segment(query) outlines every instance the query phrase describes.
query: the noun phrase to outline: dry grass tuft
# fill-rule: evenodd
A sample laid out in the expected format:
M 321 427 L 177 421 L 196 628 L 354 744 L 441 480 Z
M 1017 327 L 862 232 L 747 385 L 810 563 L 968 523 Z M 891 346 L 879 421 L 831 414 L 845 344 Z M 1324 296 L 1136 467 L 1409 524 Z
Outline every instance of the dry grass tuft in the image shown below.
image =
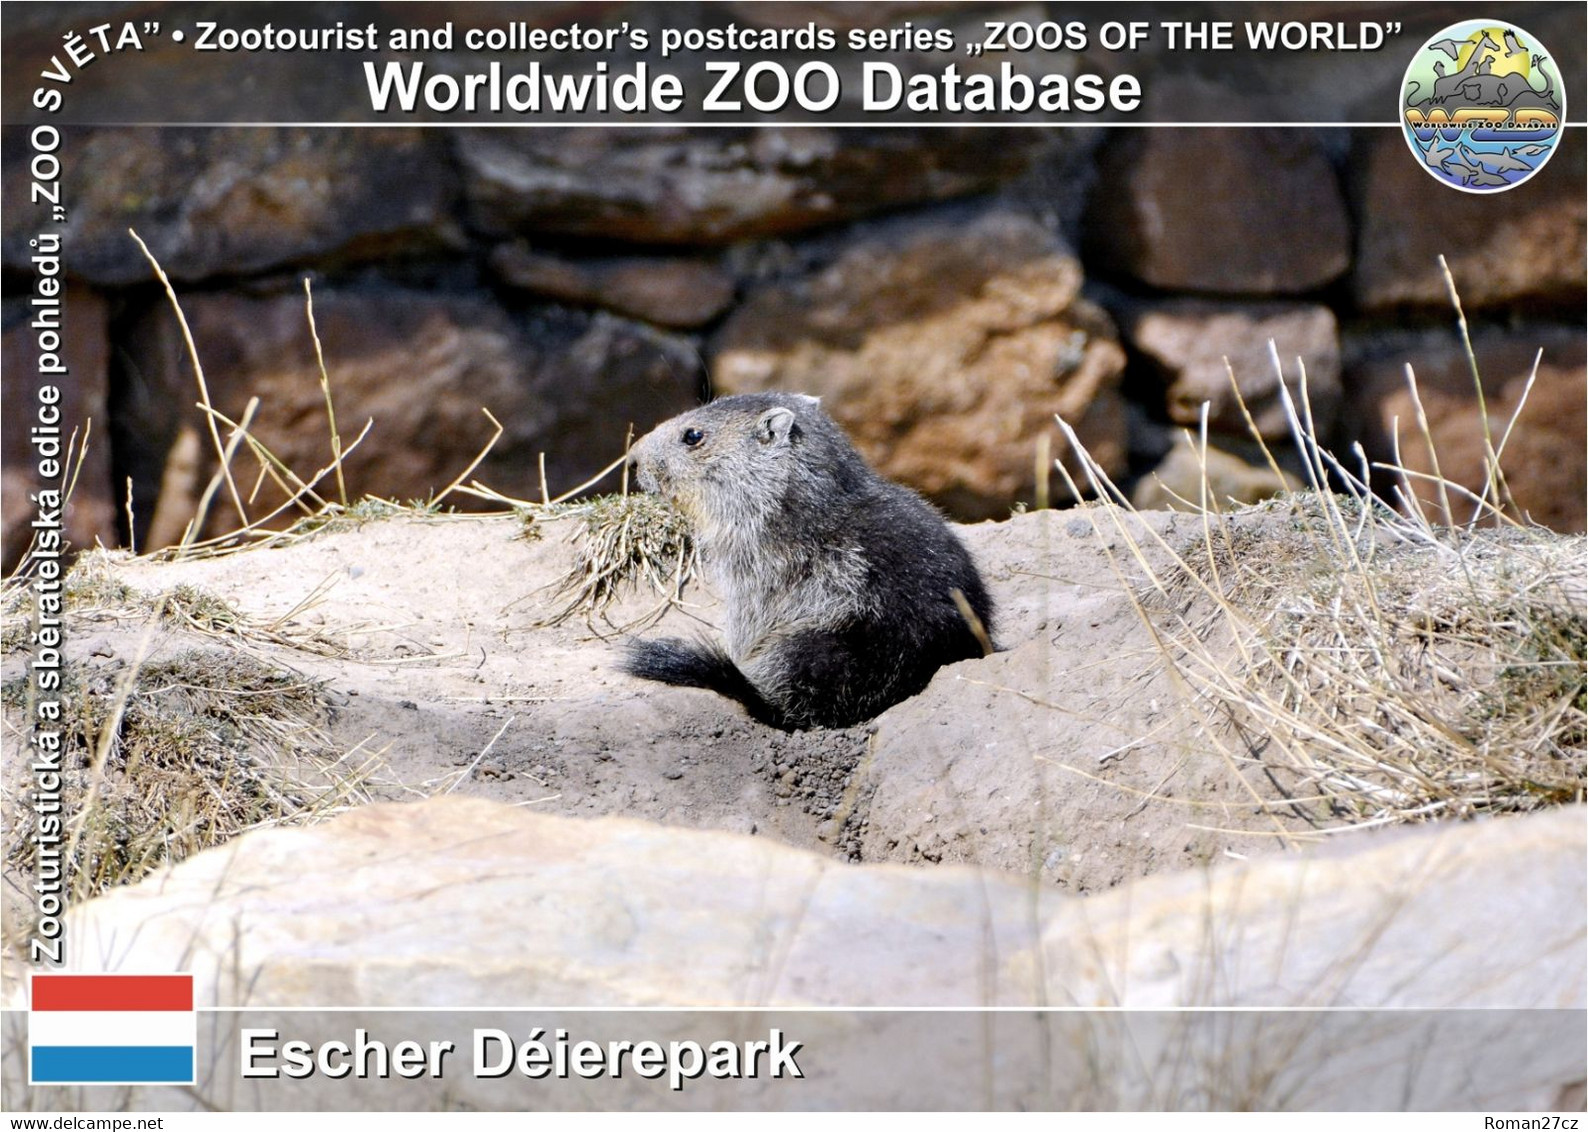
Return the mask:
M 68 829 L 63 881 L 70 903 L 142 877 L 160 864 L 172 863 L 259 825 L 311 820 L 361 800 L 369 767 L 336 750 L 321 730 L 327 707 L 319 683 L 238 652 L 203 650 L 140 664 L 128 680 L 124 663 L 93 667 L 71 662 L 62 669 L 69 718 L 63 721 L 62 782 Z M 19 790 L 7 789 L 10 834 L 5 845 L 7 865 L 33 876 L 38 867 L 28 804 Z M 8 707 L 20 706 L 28 690 L 20 678 L 2 689 Z
M 1313 497 L 1302 495 L 1214 524 L 1198 555 L 1181 558 L 1177 576 L 1162 578 L 1170 595 L 1208 596 L 1219 633 L 1188 641 L 1189 622 L 1163 620 L 1181 676 L 1240 737 L 1244 754 L 1318 827 L 1526 810 L 1582 799 L 1585 779 L 1585 630 L 1580 596 L 1571 595 L 1583 556 L 1582 541 L 1534 529 L 1444 530 L 1434 542 L 1397 538 L 1387 516 L 1371 517 L 1355 538 L 1350 565 L 1341 564 L 1327 545 L 1331 522 Z M 1278 514 L 1288 519 L 1288 532 L 1265 520 Z
M 630 586 L 644 586 L 662 597 L 658 604 L 637 618 L 620 625 L 606 624 L 623 633 L 655 622 L 670 605 L 680 601 L 683 587 L 698 570 L 696 551 L 685 519 L 666 501 L 654 495 L 612 494 L 581 501 L 522 505 L 519 510 L 528 531 L 535 532 L 546 522 L 571 520 L 575 562 L 571 570 L 552 587 L 548 600 L 557 607 L 536 625 L 557 625 L 578 614 L 594 629 L 597 617 L 605 621 L 612 603 Z
M 1190 545 L 1172 546 L 1133 516 L 1129 502 L 1061 420 L 1101 506 L 1086 510 L 1121 576 L 1137 589 L 1137 606 L 1202 722 L 1202 733 L 1252 782 L 1266 778 L 1283 800 L 1259 805 L 1298 814 L 1320 831 L 1537 808 L 1583 800 L 1588 782 L 1588 634 L 1582 566 L 1588 542 L 1531 525 L 1515 517 L 1497 460 L 1512 432 L 1505 427 L 1481 494 L 1387 464 L 1402 510 L 1393 510 L 1369 491 L 1366 463 L 1352 472 L 1321 446 L 1312 427 L 1304 368 L 1283 392 L 1293 435 L 1308 464 L 1312 489 L 1229 513 L 1204 488 L 1199 532 Z M 1417 501 L 1431 487 L 1446 504 L 1432 517 Z M 1450 523 L 1457 497 L 1473 506 L 1469 522 Z M 1433 447 L 1423 419 L 1421 442 Z M 1205 412 L 1200 451 L 1206 452 Z

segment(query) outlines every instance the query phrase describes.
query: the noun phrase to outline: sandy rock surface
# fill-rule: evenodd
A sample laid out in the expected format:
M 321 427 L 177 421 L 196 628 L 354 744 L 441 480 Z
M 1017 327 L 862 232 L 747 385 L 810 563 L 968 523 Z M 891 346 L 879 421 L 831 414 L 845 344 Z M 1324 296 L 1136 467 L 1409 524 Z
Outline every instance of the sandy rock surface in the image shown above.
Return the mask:
M 976 863 L 1033 876 L 1075 892 L 1107 889 L 1132 876 L 1276 849 L 1279 833 L 1305 827 L 1256 809 L 1264 784 L 1241 777 L 1226 755 L 1200 739 L 1118 572 L 1132 570 L 1130 544 L 1150 546 L 1152 531 L 1183 543 L 1201 529 L 1188 517 L 1153 513 L 1099 539 L 1089 511 L 1040 513 L 960 529 L 983 569 L 998 607 L 995 656 L 944 667 L 925 691 L 858 728 L 787 733 L 764 727 L 715 693 L 650 684 L 615 671 L 620 626 L 655 607 L 655 596 L 632 594 L 593 627 L 578 616 L 546 628 L 555 581 L 572 565 L 571 521 L 548 522 L 540 539 L 524 541 L 516 522 L 503 518 L 391 519 L 309 538 L 287 547 L 174 565 L 122 560 L 115 573 L 136 589 L 153 593 L 190 583 L 266 623 L 286 616 L 346 651 L 335 658 L 253 641 L 254 654 L 326 682 L 333 743 L 382 753 L 380 796 L 400 801 L 446 791 L 584 817 L 608 814 L 765 836 L 849 860 Z M 106 621 L 74 635 L 68 647 L 93 667 L 126 661 L 144 644 L 142 624 Z M 722 610 L 698 584 L 648 634 L 710 633 Z M 150 640 L 150 660 L 192 649 L 228 648 L 207 637 L 161 631 Z
M 366 807 L 314 828 L 255 831 L 70 914 L 74 969 L 194 970 L 201 1004 L 205 1071 L 195 1092 L 136 1090 L 125 1102 L 133 1108 L 584 1108 L 721 1107 L 1310 1108 L 1521 1108 L 1562 1106 L 1582 1065 L 1584 824 L 1577 808 L 1491 822 L 1382 833 L 1314 852 L 1150 878 L 1099 897 L 1066 897 L 1017 875 L 967 867 L 851 866 L 762 837 L 669 827 L 613 817 L 580 822 L 477 799 Z M 741 1039 L 776 1034 L 799 1043 L 800 1081 L 703 1082 L 681 1097 L 652 1082 L 529 1081 L 515 1074 L 484 1078 L 461 1067 L 501 1059 L 510 1043 L 561 1027 L 584 1041 Z M 454 1041 L 458 1056 L 446 1080 L 237 1080 L 243 1026 L 314 1043 L 348 1039 L 353 1025 L 389 1042 L 411 1034 Z M 1125 1012 L 926 1013 L 807 1008 L 1127 1006 Z M 674 1011 L 591 1014 L 556 1006 L 675 1007 Z M 1234 1013 L 1170 1011 L 1197 1006 L 1258 1008 Z M 759 1009 L 722 1015 L 697 1011 L 726 1005 Z M 481 1028 L 502 1036 L 481 1053 Z M 1273 1006 L 1337 1009 L 1270 1012 Z
M 770 840 L 614 818 L 578 822 L 475 799 L 443 797 L 412 805 L 367 807 L 312 828 L 249 833 L 145 883 L 83 905 L 68 925 L 75 969 L 195 970 L 201 1001 L 218 1006 L 507 1007 L 559 1002 L 589 1006 L 1120 1006 L 1161 1009 L 1191 1006 L 1582 1007 L 1586 978 L 1570 956 L 1584 938 L 1584 908 L 1564 898 L 1583 889 L 1585 834 L 1580 810 L 1368 837 L 1348 847 L 1152 878 L 1103 896 L 1072 898 L 1013 874 L 962 867 L 851 866 Z M 1519 920 L 1540 925 L 1524 937 L 1511 929 Z

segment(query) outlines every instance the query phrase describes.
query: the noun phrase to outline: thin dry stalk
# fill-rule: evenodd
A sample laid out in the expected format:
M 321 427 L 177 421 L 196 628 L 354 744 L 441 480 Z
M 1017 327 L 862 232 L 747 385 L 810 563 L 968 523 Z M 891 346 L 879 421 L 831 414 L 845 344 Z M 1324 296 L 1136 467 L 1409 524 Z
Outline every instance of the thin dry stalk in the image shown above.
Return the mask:
M 259 405 L 258 397 L 251 397 L 245 408 L 242 423 L 234 427 L 227 439 L 220 466 L 210 480 L 201 496 L 193 516 L 186 525 L 179 546 L 185 548 L 191 546 L 209 509 L 215 493 L 228 472 L 237 447 L 245 436 Z M 129 478 L 129 506 L 131 484 Z
M 1491 500 L 1495 512 L 1503 513 L 1507 506 L 1514 506 L 1500 463 L 1500 451 L 1493 443 L 1490 417 L 1467 321 L 1451 271 L 1444 256 L 1440 255 L 1438 260 L 1449 297 L 1456 314 L 1458 325 L 1474 386 L 1478 412 L 1484 440 L 1486 481 L 1484 500 Z M 1529 391 L 1533 382 L 1531 377 L 1528 384 Z M 1516 413 L 1522 409 L 1519 402 Z
M 431 499 L 431 505 L 437 505 L 449 494 L 460 487 L 463 482 L 479 465 L 493 448 L 503 433 L 503 426 L 488 409 L 482 407 L 482 412 L 491 423 L 494 429 L 493 434 L 464 470 L 443 490 Z
M 550 496 L 544 476 L 544 453 L 541 454 L 542 485 L 542 498 L 538 500 L 524 500 L 506 495 L 477 481 L 456 489 L 462 494 L 500 504 L 519 512 L 536 508 L 550 508 L 569 501 L 591 489 L 614 471 L 625 465 L 628 457 L 625 452 L 587 480 L 554 497 Z
M 157 553 L 166 558 L 215 557 L 256 546 L 270 546 L 302 536 L 304 531 L 296 527 L 280 530 L 267 525 L 295 506 L 302 510 L 300 495 L 295 494 L 282 502 L 272 511 L 237 530 Z M 305 520 L 318 526 L 327 521 L 328 515 L 338 514 L 341 510 L 329 504 L 322 512 L 307 514 Z M 331 464 L 314 473 L 305 484 L 309 489 L 317 485 L 334 469 Z M 373 420 L 367 422 L 354 442 L 344 450 L 344 455 L 352 452 L 368 435 L 373 425 Z
M 245 526 L 250 520 L 230 470 L 225 450 L 211 412 L 212 406 L 206 381 L 189 325 L 170 281 L 164 270 L 135 230 L 128 228 L 129 233 L 138 245 L 160 280 L 178 320 L 199 389 L 200 397 L 199 406 L 205 410 L 206 420 L 217 456 L 221 461 L 221 468 L 240 521 Z M 195 528 L 201 527 L 203 515 L 195 518 Z
M 320 385 L 324 397 L 329 427 L 330 441 L 340 503 L 345 508 L 349 503 L 342 467 L 341 437 L 338 429 L 328 375 L 314 314 L 311 280 L 306 275 L 304 282 L 306 301 L 306 315 L 320 376 Z
M 297 506 L 307 515 L 325 510 L 330 504 L 314 491 L 312 485 L 304 483 L 289 466 L 242 426 L 233 422 L 217 410 L 209 410 L 210 415 L 231 427 L 240 430 L 252 453 L 260 462 L 262 475 L 268 475 L 290 502 Z M 326 469 L 340 468 L 340 458 Z M 302 501 L 306 498 L 316 505 L 312 509 Z

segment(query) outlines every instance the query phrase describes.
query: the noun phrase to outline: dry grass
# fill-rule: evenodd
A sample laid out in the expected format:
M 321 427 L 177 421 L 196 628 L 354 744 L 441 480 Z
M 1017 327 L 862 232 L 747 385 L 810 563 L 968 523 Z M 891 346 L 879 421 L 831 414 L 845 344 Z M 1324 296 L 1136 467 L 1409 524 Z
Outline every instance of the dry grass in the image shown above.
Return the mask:
M 1530 530 L 1445 530 L 1435 542 L 1409 541 L 1386 534 L 1384 518 L 1364 524 L 1346 569 L 1323 542 L 1333 527 L 1314 497 L 1302 495 L 1215 524 L 1197 556 L 1182 559 L 1177 575 L 1159 579 L 1169 596 L 1160 611 L 1194 595 L 1193 608 L 1214 609 L 1214 631 L 1188 640 L 1190 624 L 1159 615 L 1185 683 L 1240 737 L 1242 751 L 1314 825 L 1379 823 L 1536 808 L 1581 799 L 1584 790 L 1585 640 L 1583 614 L 1569 592 L 1582 560 L 1581 541 Z M 1284 514 L 1288 532 L 1258 518 Z
M 145 592 L 129 585 L 117 570 L 116 562 L 132 557 L 126 553 L 96 549 L 80 554 L 65 578 L 63 593 L 69 634 L 95 623 L 140 623 L 152 617 L 168 628 L 190 630 L 208 637 L 241 645 L 271 644 L 319 656 L 344 656 L 349 651 L 345 641 L 304 625 L 300 617 L 319 603 L 325 589 L 313 591 L 289 611 L 272 618 L 247 614 L 217 596 L 189 583 L 181 583 L 165 591 Z M 6 624 L 0 651 L 8 653 L 22 649 L 30 642 L 30 595 L 26 586 L 8 586 L 0 596 L 0 613 Z
M 362 786 L 370 767 L 335 749 L 322 731 L 327 709 L 319 683 L 235 651 L 203 649 L 129 667 L 123 662 L 94 666 L 71 661 L 63 667 L 63 812 L 68 819 L 63 882 L 70 903 L 142 877 L 158 865 L 174 862 L 255 826 L 316 818 L 363 800 Z M 6 865 L 33 874 L 38 866 L 28 805 L 19 791 L 7 790 Z M 4 685 L 6 707 L 21 708 L 29 691 L 24 678 Z
M 1504 428 L 1481 494 L 1438 479 L 1432 486 L 1445 503 L 1437 520 L 1418 505 L 1413 473 L 1391 464 L 1379 467 L 1397 480 L 1398 512 L 1371 494 L 1360 451 L 1354 473 L 1321 447 L 1312 426 L 1303 366 L 1296 399 L 1284 393 L 1293 433 L 1310 469 L 1311 489 L 1232 513 L 1203 490 L 1198 538 L 1176 547 L 1130 519 L 1131 504 L 1060 421 L 1102 506 L 1087 509 L 1118 570 L 1137 587 L 1138 607 L 1202 722 L 1202 732 L 1252 781 L 1268 779 L 1284 801 L 1262 804 L 1295 813 L 1320 830 L 1526 810 L 1584 799 L 1588 690 L 1583 574 L 1586 540 L 1532 526 L 1514 515 L 1498 461 L 1512 430 Z M 1471 519 L 1450 524 L 1456 497 L 1471 503 Z M 1422 420 L 1421 442 L 1433 446 Z
M 555 608 L 536 625 L 557 625 L 579 614 L 594 631 L 597 617 L 618 633 L 633 631 L 657 621 L 671 604 L 680 602 L 683 588 L 698 569 L 696 553 L 686 520 L 666 501 L 655 495 L 612 494 L 581 501 L 525 506 L 519 511 L 528 531 L 536 532 L 547 522 L 564 521 L 573 523 L 569 537 L 575 551 L 575 565 L 551 587 L 546 601 Z M 660 601 L 645 613 L 620 625 L 606 619 L 612 605 L 625 591 L 641 586 L 660 596 Z
M 326 411 L 331 461 L 306 477 L 293 470 L 250 430 L 260 402 L 251 398 L 240 421 L 234 421 L 213 407 L 201 362 L 181 304 L 165 271 L 135 231 L 129 230 L 162 286 L 178 323 L 198 387 L 199 402 L 217 458 L 217 469 L 202 494 L 180 544 L 157 553 L 162 560 L 214 557 L 253 548 L 286 545 L 339 523 L 359 523 L 397 513 L 438 514 L 443 500 L 462 485 L 493 448 L 504 430 L 487 409 L 481 409 L 495 430 L 480 451 L 456 479 L 432 498 L 406 505 L 380 499 L 348 502 L 344 461 L 368 436 L 375 422 L 367 420 L 353 441 L 344 445 L 314 314 L 312 291 L 308 278 L 304 280 L 306 324 L 315 354 Z M 224 483 L 237 514 L 237 525 L 223 534 L 201 539 L 213 501 Z M 246 499 L 237 486 L 234 464 L 241 449 L 246 448 L 259 464 L 255 486 Z M 250 515 L 249 505 L 266 478 L 275 484 L 284 498 L 264 515 Z M 338 499 L 329 501 L 320 494 L 320 484 L 333 475 Z M 297 513 L 298 519 L 287 525 L 284 518 Z M 225 440 L 221 438 L 220 425 L 230 430 Z
M 165 290 L 184 337 L 219 464 L 180 545 L 155 553 L 161 561 L 216 557 L 250 549 L 285 546 L 315 534 L 400 515 L 446 519 L 441 503 L 454 492 L 504 505 L 537 533 L 542 524 L 573 519 L 576 565 L 550 592 L 556 608 L 537 624 L 549 626 L 581 614 L 593 630 L 628 584 L 649 586 L 662 599 L 654 609 L 621 626 L 606 622 L 613 630 L 629 631 L 656 620 L 678 597 L 697 566 L 686 524 L 669 506 L 653 497 L 628 494 L 626 473 L 620 494 L 586 499 L 576 498 L 626 462 L 627 453 L 585 482 L 554 498 L 546 485 L 544 459 L 541 468 L 541 500 L 515 500 L 469 478 L 502 435 L 502 426 L 485 410 L 495 432 L 469 464 L 445 489 L 426 500 L 403 503 L 373 497 L 349 503 L 343 465 L 345 457 L 367 437 L 373 422 L 367 422 L 351 444 L 343 445 L 322 346 L 315 322 L 311 287 L 305 279 L 305 315 L 320 375 L 331 450 L 330 463 L 304 478 L 294 473 L 250 431 L 257 402 L 251 403 L 241 422 L 233 422 L 211 406 L 201 364 L 175 291 L 154 256 L 133 233 Z M 287 498 L 263 516 L 250 517 L 231 465 L 244 446 L 258 459 L 261 478 L 272 478 Z M 200 540 L 211 501 L 225 484 L 238 514 L 239 526 L 225 534 Z M 242 621 L 209 615 L 201 608 L 196 611 L 206 631 L 244 628 Z M 318 486 L 334 475 L 338 499 L 322 499 Z M 283 529 L 281 519 L 295 510 L 299 517 Z M 177 609 L 186 611 L 193 602 L 177 600 Z M 217 422 L 232 430 L 223 441 Z

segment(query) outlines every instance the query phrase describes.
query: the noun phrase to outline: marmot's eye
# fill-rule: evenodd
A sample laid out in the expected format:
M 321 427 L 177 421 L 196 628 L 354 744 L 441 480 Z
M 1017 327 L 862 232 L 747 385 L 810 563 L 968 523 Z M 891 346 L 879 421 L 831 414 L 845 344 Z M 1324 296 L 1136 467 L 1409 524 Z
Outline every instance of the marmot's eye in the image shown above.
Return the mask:
M 693 428 L 689 428 L 684 431 L 681 439 L 686 446 L 693 447 L 699 444 L 704 438 L 704 434 L 701 429 Z

